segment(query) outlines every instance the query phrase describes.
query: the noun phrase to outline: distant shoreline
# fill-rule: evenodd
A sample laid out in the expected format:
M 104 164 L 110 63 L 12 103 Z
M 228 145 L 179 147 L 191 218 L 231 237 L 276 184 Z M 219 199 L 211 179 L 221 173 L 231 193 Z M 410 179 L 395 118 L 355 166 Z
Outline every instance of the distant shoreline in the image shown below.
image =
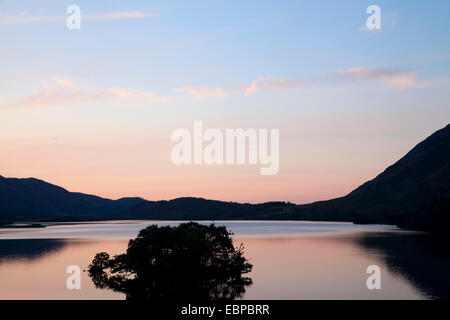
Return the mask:
M 383 225 L 397 227 L 396 225 L 387 223 L 360 223 L 352 221 L 321 220 L 291 219 L 252 219 L 246 218 L 238 219 L 234 218 L 226 219 L 213 219 L 209 218 L 201 219 L 172 219 L 168 218 L 164 219 L 135 219 L 131 218 L 127 219 L 113 218 L 108 218 L 106 219 L 93 219 L 89 220 L 85 219 L 65 221 L 61 220 L 39 220 L 40 224 L 34 221 L 23 221 L 11 222 L 0 224 L 0 228 L 34 228 L 39 227 L 44 228 L 50 225 L 62 225 L 85 224 L 96 224 L 116 222 L 121 223 L 132 223 L 135 221 L 152 221 L 159 222 L 164 221 L 171 222 L 200 221 L 209 221 L 213 222 L 228 221 L 249 221 L 272 222 L 276 221 L 285 222 L 300 222 L 298 221 L 309 222 L 340 223 L 344 224 L 367 225 Z
M 38 223 L 8 223 L 4 224 L 0 224 L 0 229 L 19 228 L 45 228 L 46 226 L 42 224 Z
M 356 225 L 382 225 L 395 227 L 407 231 L 431 231 L 429 230 L 412 226 L 379 221 L 380 222 L 355 221 L 333 220 L 323 219 L 325 220 L 317 219 L 313 220 L 303 219 L 268 219 L 254 218 L 254 219 L 246 217 L 242 218 L 233 218 L 213 219 L 209 218 L 195 219 L 174 219 L 176 218 L 152 219 L 119 218 L 111 217 L 107 218 L 99 219 L 91 218 L 91 219 L 67 220 L 55 218 L 56 219 L 39 219 L 39 221 L 20 221 L 14 222 L 10 221 L 6 222 L 7 221 L 0 222 L 0 229 L 6 229 L 11 228 L 15 229 L 38 228 L 45 228 L 50 225 L 62 225 L 85 224 L 89 224 L 106 223 L 114 221 L 122 223 L 131 223 L 134 221 L 153 221 L 158 222 L 165 221 L 172 222 L 181 221 L 185 222 L 192 221 L 210 221 L 213 223 L 221 221 L 264 221 L 268 222 L 272 221 L 281 221 L 286 222 L 290 221 L 295 222 L 301 221 L 308 222 L 348 223 Z

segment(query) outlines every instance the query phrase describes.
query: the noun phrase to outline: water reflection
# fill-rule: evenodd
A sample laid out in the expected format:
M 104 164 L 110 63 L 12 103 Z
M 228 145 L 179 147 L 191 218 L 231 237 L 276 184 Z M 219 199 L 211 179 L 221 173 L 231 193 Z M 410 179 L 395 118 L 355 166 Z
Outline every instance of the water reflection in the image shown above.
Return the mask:
M 382 255 L 387 266 L 392 272 L 399 274 L 405 277 L 415 286 L 432 298 L 445 299 L 450 298 L 450 250 L 449 239 L 424 233 L 407 233 L 403 234 L 393 233 L 380 233 L 376 234 L 362 236 L 357 239 L 357 243 L 363 247 L 377 252 Z
M 379 226 L 371 232 L 367 230 L 349 230 L 355 227 L 344 226 L 345 232 L 330 233 L 292 233 L 281 236 L 256 234 L 249 223 L 246 228 L 236 232 L 235 244 L 244 243 L 245 253 L 254 267 L 249 275 L 253 280 L 253 284 L 245 294 L 244 299 L 405 299 L 450 298 L 450 256 L 446 239 L 440 239 L 424 234 L 393 231 L 383 232 Z M 125 252 L 128 240 L 136 236 L 130 232 L 125 238 L 122 228 L 119 240 L 109 233 L 108 238 L 35 239 L 0 240 L 0 299 L 125 299 L 125 294 L 97 289 L 86 272 L 82 272 L 82 290 L 67 290 L 65 283 L 67 278 L 66 269 L 68 265 L 75 264 L 86 270 L 97 252 L 105 251 L 113 255 Z M 367 278 L 366 267 L 372 264 L 378 264 L 382 270 L 382 290 L 368 290 L 364 284 Z M 47 230 L 37 236 L 42 237 L 52 230 Z M 58 232 L 63 232 L 63 226 L 59 226 Z M 270 222 L 265 227 L 270 230 Z M 94 225 L 96 230 L 102 226 Z
M 25 256 L 23 246 L 28 243 L 21 240 L 0 241 L 0 248 L 5 253 L 0 261 L 0 300 L 9 299 L 53 300 L 68 299 L 73 300 L 108 299 L 124 299 L 123 295 L 110 291 L 101 292 L 97 290 L 86 272 L 81 272 L 81 290 L 68 290 L 66 286 L 68 276 L 66 272 L 68 265 L 79 265 L 84 271 L 89 263 L 89 259 L 100 250 L 107 250 L 113 254 L 117 254 L 126 249 L 127 241 L 101 241 L 89 239 L 52 239 L 47 240 L 37 239 L 28 241 L 34 244 L 34 251 Z M 19 251 L 13 253 L 14 247 Z
M 67 243 L 63 241 L 56 239 L 23 239 L 21 240 L 0 240 L 0 263 L 10 260 L 25 260 L 29 262 L 38 259 L 47 254 L 54 253 L 62 249 Z

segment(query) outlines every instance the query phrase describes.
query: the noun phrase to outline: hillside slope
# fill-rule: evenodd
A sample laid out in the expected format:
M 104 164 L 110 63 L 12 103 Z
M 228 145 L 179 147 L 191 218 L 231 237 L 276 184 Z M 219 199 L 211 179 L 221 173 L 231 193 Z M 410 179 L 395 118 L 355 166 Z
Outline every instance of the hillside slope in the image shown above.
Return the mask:
M 397 162 L 389 167 L 375 178 L 365 183 L 344 197 L 310 204 L 297 206 L 295 210 L 287 215 L 290 219 L 351 221 L 361 223 L 388 223 L 420 228 L 438 228 L 443 224 L 449 227 L 450 205 L 450 124 L 439 130 L 417 145 Z
M 0 220 L 10 220 L 14 221 L 31 220 L 38 220 L 46 218 L 65 219 L 84 219 L 104 217 L 111 218 L 125 211 L 130 207 L 145 201 L 140 198 L 127 198 L 116 200 L 112 200 L 81 193 L 70 192 L 60 187 L 35 178 L 20 179 L 14 178 L 5 178 L 0 175 Z

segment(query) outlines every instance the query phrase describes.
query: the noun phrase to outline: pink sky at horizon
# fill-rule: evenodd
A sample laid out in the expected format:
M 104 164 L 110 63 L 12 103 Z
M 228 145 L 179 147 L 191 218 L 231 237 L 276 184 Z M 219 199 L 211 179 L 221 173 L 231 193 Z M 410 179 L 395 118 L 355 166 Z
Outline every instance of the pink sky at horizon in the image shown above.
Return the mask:
M 241 117 L 223 114 L 220 108 L 211 109 L 208 118 L 203 113 L 204 103 L 192 107 L 192 102 L 184 99 L 150 108 L 148 104 L 127 107 L 96 102 L 41 108 L 15 108 L 3 109 L 0 119 L 0 176 L 20 178 L 34 177 L 62 187 L 70 191 L 91 194 L 113 199 L 138 196 L 150 200 L 165 200 L 188 196 L 229 201 L 257 203 L 271 201 L 287 201 L 300 204 L 344 196 L 397 161 L 418 143 L 447 123 L 440 113 L 449 111 L 438 109 L 431 117 L 428 110 L 420 108 L 420 99 L 411 104 L 409 99 L 401 102 L 409 106 L 395 109 L 383 107 L 383 101 L 376 102 L 372 110 L 367 110 L 370 100 L 366 102 L 356 94 L 352 97 L 355 104 L 362 104 L 363 108 L 341 109 L 338 103 L 330 109 L 327 101 L 317 112 L 312 108 L 299 114 L 296 109 L 285 108 L 276 114 L 266 114 L 261 110 L 258 118 L 253 118 L 254 104 L 240 111 Z M 176 143 L 170 141 L 171 132 L 179 127 L 193 132 L 193 121 L 202 116 L 204 129 L 217 128 L 223 132 L 228 128 L 280 128 L 280 172 L 273 176 L 261 176 L 259 172 L 261 165 L 175 165 L 170 160 L 171 149 Z M 322 93 L 313 91 L 303 91 L 304 103 L 316 104 L 316 95 Z M 221 105 L 226 106 L 231 102 L 221 101 Z M 175 115 L 172 108 L 182 111 Z M 422 122 L 428 116 L 427 123 Z
M 366 181 L 371 179 L 395 162 L 428 134 L 419 139 L 398 135 L 397 139 L 380 140 L 377 130 L 359 128 L 361 135 L 353 135 L 354 129 L 349 130 L 347 121 L 328 130 L 310 128 L 305 131 L 287 128 L 281 131 L 280 172 L 273 176 L 260 176 L 259 171 L 260 165 L 174 165 L 170 160 L 170 150 L 174 144 L 163 133 L 168 130 L 159 130 L 157 135 L 144 136 L 144 130 L 138 130 L 127 136 L 122 131 L 116 132 L 114 139 L 99 134 L 89 139 L 89 128 L 78 136 L 68 134 L 70 128 L 64 127 L 65 137 L 46 137 L 44 129 L 26 136 L 0 138 L 0 176 L 22 178 L 33 177 L 55 184 L 73 192 L 80 192 L 114 199 L 137 196 L 150 200 L 165 200 L 189 196 L 228 201 L 257 203 L 271 201 L 287 201 L 299 204 L 329 199 L 345 195 Z M 299 141 L 289 136 L 289 131 L 295 136 L 306 137 Z

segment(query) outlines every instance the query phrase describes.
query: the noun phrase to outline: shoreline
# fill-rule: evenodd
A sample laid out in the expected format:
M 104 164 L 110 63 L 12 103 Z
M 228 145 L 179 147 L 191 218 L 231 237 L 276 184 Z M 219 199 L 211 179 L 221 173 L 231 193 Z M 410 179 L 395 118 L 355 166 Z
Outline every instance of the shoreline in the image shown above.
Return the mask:
M 12 223 L 2 224 L 0 225 L 0 229 L 8 229 L 13 228 L 17 229 L 26 228 L 46 228 L 46 226 L 42 224 L 38 223 L 14 223 L 14 222 Z

